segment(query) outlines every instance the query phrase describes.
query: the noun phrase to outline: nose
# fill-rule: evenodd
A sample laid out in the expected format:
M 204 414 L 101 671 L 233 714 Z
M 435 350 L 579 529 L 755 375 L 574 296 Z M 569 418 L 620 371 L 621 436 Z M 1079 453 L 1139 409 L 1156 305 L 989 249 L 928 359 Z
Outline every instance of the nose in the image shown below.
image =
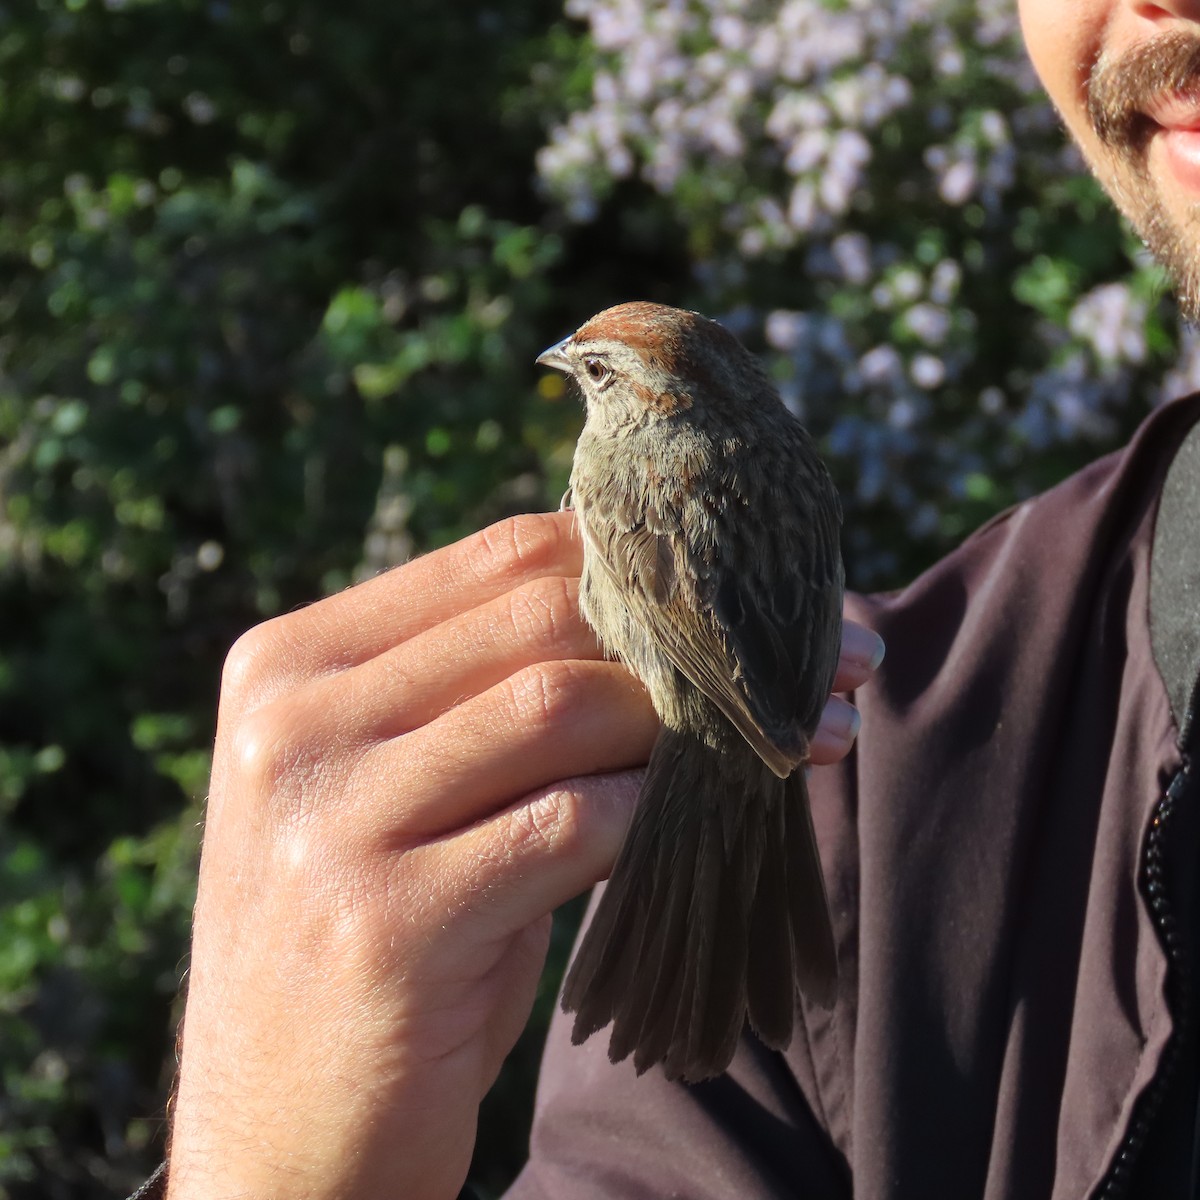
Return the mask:
M 1133 6 L 1136 15 L 1143 20 L 1156 24 L 1164 24 L 1177 21 L 1195 22 L 1200 26 L 1200 0 L 1136 0 Z

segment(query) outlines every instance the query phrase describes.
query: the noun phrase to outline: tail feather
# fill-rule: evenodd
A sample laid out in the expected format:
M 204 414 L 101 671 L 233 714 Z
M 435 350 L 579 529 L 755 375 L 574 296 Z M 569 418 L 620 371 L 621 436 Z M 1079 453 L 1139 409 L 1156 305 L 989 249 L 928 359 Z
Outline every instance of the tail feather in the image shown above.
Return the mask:
M 621 1059 L 627 1056 L 641 1035 L 641 1024 L 631 1019 L 634 1012 L 649 1017 L 662 1006 L 651 1002 L 653 997 L 671 989 L 676 973 L 681 977 L 689 895 L 687 890 L 670 886 L 677 869 L 671 858 L 695 858 L 695 847 L 685 844 L 698 836 L 699 826 L 685 821 L 674 829 L 639 803 L 611 878 L 627 880 L 626 885 L 606 889 L 605 898 L 594 914 L 584 942 L 567 975 L 562 996 L 563 1009 L 576 1013 L 572 1038 L 577 1045 L 610 1022 L 620 1005 L 632 1014 L 613 1031 L 622 1046 Z M 679 765 L 678 745 L 660 743 L 655 747 L 641 794 L 668 788 Z M 648 919 L 651 912 L 661 914 L 658 920 Z
M 808 796 L 807 784 L 803 771 L 796 771 L 787 782 L 791 789 L 785 810 L 784 858 L 787 866 L 788 910 L 793 914 L 822 914 L 822 919 L 793 919 L 791 924 L 794 952 L 796 982 L 800 990 L 822 1007 L 831 1008 L 836 1001 L 837 987 L 836 955 L 827 898 Z
M 746 1018 L 764 1042 L 780 1049 L 790 1042 L 797 985 L 822 1004 L 831 1005 L 836 988 L 836 955 L 802 771 L 782 781 L 745 745 L 719 752 L 678 731 L 663 729 L 654 749 L 634 821 L 563 987 L 563 1008 L 576 1014 L 572 1036 L 576 1044 L 612 1022 L 609 1052 L 614 1063 L 632 1054 L 639 1074 L 660 1061 L 669 1077 L 696 1080 L 718 1074 L 729 1065 Z
M 702 903 L 692 918 L 694 954 L 690 949 L 686 960 L 693 969 L 685 979 L 685 995 L 690 997 L 690 1021 L 677 1031 L 676 1043 L 687 1047 L 682 1054 L 667 1059 L 668 1073 L 691 1079 L 714 1073 L 710 1064 L 719 1064 L 722 1071 L 733 1056 L 746 1016 L 747 898 L 741 887 L 753 888 L 752 852 L 744 835 L 736 838 L 728 861 L 721 862 L 721 832 L 709 822 L 705 832 L 709 846 L 703 874 L 698 870 L 695 877 L 696 899 Z M 791 981 L 780 979 L 779 986 L 791 995 Z
M 650 896 L 644 911 L 643 938 L 633 940 L 628 948 L 628 957 L 639 963 L 629 992 L 623 999 L 628 1018 L 615 1022 L 610 1042 L 610 1054 L 616 1062 L 633 1052 L 640 1071 L 665 1058 L 675 1034 L 681 1000 L 685 993 L 685 975 L 689 942 L 686 932 L 692 919 L 690 890 L 672 885 L 673 875 L 680 869 L 679 860 L 696 861 L 703 852 L 699 844 L 702 831 L 697 825 L 680 828 L 670 869 L 652 869 Z
M 763 856 L 750 922 L 747 991 L 750 1023 L 762 1041 L 774 1047 L 786 1046 L 790 1040 L 794 1011 L 794 997 L 778 983 L 780 978 L 794 979 L 796 975 L 793 925 L 787 877 L 787 862 L 784 854 L 768 852 Z M 785 807 L 782 803 L 769 814 L 767 840 L 768 846 L 785 847 Z

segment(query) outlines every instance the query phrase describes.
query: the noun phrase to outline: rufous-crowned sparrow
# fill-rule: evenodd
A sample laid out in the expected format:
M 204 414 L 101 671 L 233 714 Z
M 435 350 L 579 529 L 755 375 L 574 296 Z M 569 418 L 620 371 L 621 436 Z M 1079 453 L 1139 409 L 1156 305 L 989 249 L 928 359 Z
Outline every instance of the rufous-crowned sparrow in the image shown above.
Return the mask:
M 637 301 L 605 310 L 536 360 L 575 377 L 586 401 L 586 421 L 577 445 L 568 493 L 585 545 L 579 607 L 606 647 L 642 679 L 663 725 L 649 762 L 632 825 L 564 985 L 563 1008 L 576 1014 L 572 1038 L 577 1044 L 612 1021 L 609 1054 L 614 1063 L 632 1053 L 639 1074 L 660 1061 L 668 1077 L 694 1081 L 720 1073 L 729 1065 L 746 1018 L 762 1042 L 782 1049 L 791 1039 L 797 987 L 824 1007 L 834 1002 L 837 966 L 829 912 L 811 819 L 804 766 L 839 660 L 844 575 L 839 546 L 841 511 L 834 485 L 809 436 L 787 409 L 755 358 L 725 329 L 702 315 Z

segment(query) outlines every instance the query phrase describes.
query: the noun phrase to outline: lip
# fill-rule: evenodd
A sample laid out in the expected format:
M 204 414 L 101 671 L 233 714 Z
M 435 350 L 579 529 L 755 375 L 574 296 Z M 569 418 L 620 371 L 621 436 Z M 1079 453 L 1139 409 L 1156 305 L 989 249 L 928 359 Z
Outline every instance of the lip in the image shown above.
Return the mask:
M 1169 174 L 1183 191 L 1200 199 L 1200 91 L 1164 93 L 1145 105 L 1144 114 L 1156 127 L 1151 137 L 1151 146 L 1156 144 Z
M 1153 98 L 1144 108 L 1144 115 L 1168 132 L 1187 132 L 1200 131 L 1200 91 L 1163 93 Z

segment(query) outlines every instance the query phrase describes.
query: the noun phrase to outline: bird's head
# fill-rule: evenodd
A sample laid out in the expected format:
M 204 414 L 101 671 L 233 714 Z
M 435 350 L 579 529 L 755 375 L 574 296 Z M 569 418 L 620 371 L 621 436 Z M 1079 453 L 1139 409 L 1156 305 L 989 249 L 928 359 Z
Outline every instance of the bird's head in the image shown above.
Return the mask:
M 619 305 L 593 316 L 573 334 L 543 352 L 535 361 L 573 376 L 580 387 L 592 426 L 613 430 L 676 417 L 698 406 L 715 416 L 745 414 L 768 403 L 779 407 L 779 398 L 755 358 L 724 327 L 700 314 L 639 300 Z

